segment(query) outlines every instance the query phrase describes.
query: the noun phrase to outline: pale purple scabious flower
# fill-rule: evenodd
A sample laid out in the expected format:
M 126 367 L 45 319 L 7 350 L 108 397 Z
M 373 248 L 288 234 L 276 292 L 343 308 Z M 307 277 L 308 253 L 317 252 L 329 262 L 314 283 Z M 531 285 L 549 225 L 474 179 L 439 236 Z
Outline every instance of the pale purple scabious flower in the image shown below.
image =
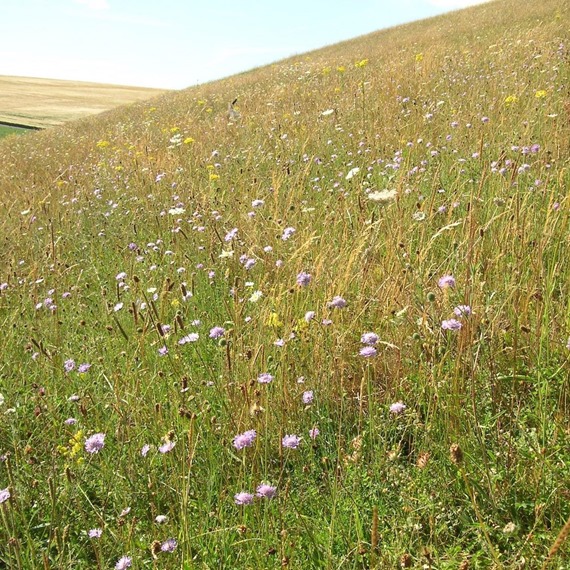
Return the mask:
M 267 384 L 273 381 L 274 380 L 274 376 L 267 372 L 259 374 L 257 381 L 262 384 Z
M 75 369 L 76 364 L 74 360 L 72 359 L 67 359 L 64 364 L 64 368 L 66 372 L 69 372 Z
M 305 272 L 300 272 L 297 276 L 296 283 L 300 286 L 304 287 L 308 286 L 311 280 L 311 275 Z
M 167 552 L 172 553 L 177 547 L 177 542 L 174 538 L 170 538 L 166 540 L 161 544 L 161 551 L 163 552 Z
M 136 251 L 138 248 L 137 244 L 133 242 L 131 242 L 130 244 L 129 242 L 128 249 L 131 251 Z
M 312 390 L 307 390 L 309 391 L 305 391 L 302 395 L 302 399 L 303 403 L 308 405 L 312 403 L 314 399 L 314 394 Z
M 307 323 L 314 319 L 316 313 L 314 312 L 316 311 L 307 311 L 305 314 L 304 318 Z
M 89 538 L 96 539 L 100 538 L 102 534 L 102 529 L 98 528 L 93 528 L 88 531 L 88 534 Z
M 3 291 L 7 289 L 8 287 L 8 283 L 6 282 L 0 284 L 0 291 Z
M 461 329 L 463 324 L 459 321 L 455 319 L 448 319 L 450 320 L 446 320 L 442 321 L 442 323 L 441 328 L 444 330 L 457 331 Z
M 131 567 L 132 565 L 132 558 L 128 556 L 122 556 L 117 562 L 115 566 L 115 570 L 126 570 L 126 569 Z
M 265 498 L 270 499 L 274 498 L 276 494 L 277 488 L 268 484 L 263 483 L 258 486 L 256 490 L 256 496 L 260 498 Z
M 276 259 L 275 266 L 278 268 L 282 267 L 284 263 L 283 260 L 279 259 L 277 261 Z
M 7 501 L 11 496 L 11 494 L 8 488 L 7 488 L 0 490 L 0 504 L 1 504 Z
M 119 281 L 125 280 L 127 277 L 127 273 L 125 272 L 120 272 L 120 273 L 116 275 L 116 280 Z
M 290 434 L 292 435 L 285 435 L 282 439 L 282 446 L 288 448 L 293 449 L 297 449 L 300 444 L 301 438 L 294 434 Z
M 245 492 L 241 492 L 234 495 L 234 501 L 236 505 L 247 505 L 252 504 L 254 499 L 254 495 L 250 493 Z
M 254 199 L 251 204 L 253 208 L 257 208 L 262 206 L 263 204 L 264 206 L 264 200 L 260 199 Z
M 179 345 L 183 345 L 189 343 L 196 342 L 199 338 L 199 334 L 197 333 L 191 333 L 181 338 L 178 342 Z
M 322 321 L 322 325 L 324 326 L 328 326 L 332 325 L 333 321 L 329 319 L 323 319 Z
M 456 316 L 459 317 L 467 317 L 471 315 L 471 310 L 470 306 L 466 305 L 460 305 L 456 307 L 455 307 L 453 311 Z
M 367 332 L 362 334 L 361 339 L 361 343 L 368 345 L 374 345 L 378 342 L 379 338 L 377 334 L 373 332 Z
M 143 457 L 146 457 L 148 453 L 150 450 L 150 445 L 145 443 L 141 449 L 141 452 L 140 452 Z
M 284 339 L 280 338 L 273 343 L 273 344 L 278 347 L 282 347 L 286 344 L 285 343 Z
M 175 442 L 170 440 L 165 442 L 158 448 L 158 449 L 160 453 L 165 454 L 171 451 L 175 446 Z
M 285 228 L 281 237 L 282 240 L 285 241 L 289 239 L 295 232 L 296 231 L 295 228 L 291 227 L 286 227 L 288 228 Z
M 329 307 L 342 309 L 346 307 L 347 303 L 345 299 L 340 296 L 336 296 L 328 303 Z
M 225 333 L 225 329 L 222 327 L 217 326 L 210 329 L 209 337 L 213 339 L 216 339 L 222 337 Z
M 87 363 L 83 363 L 79 365 L 78 370 L 79 373 L 84 373 L 88 372 L 91 367 L 91 364 Z
M 77 423 L 77 419 L 70 417 L 64 421 L 65 425 L 74 425 Z
M 485 116 L 484 115 L 481 119 L 482 122 L 484 123 L 488 123 L 490 121 L 489 117 Z
M 227 242 L 231 241 L 237 236 L 238 230 L 237 228 L 234 228 L 228 232 L 225 237 L 224 240 Z
M 440 277 L 438 281 L 438 285 L 441 289 L 450 288 L 454 288 L 456 283 L 455 278 L 451 275 L 445 275 L 441 277 Z
M 99 452 L 104 446 L 105 434 L 103 433 L 97 433 L 87 438 L 84 445 L 86 453 L 94 454 Z
M 320 432 L 320 430 L 316 427 L 314 427 L 309 430 L 309 437 L 314 440 L 319 436 Z
M 396 415 L 402 413 L 407 407 L 403 402 L 399 401 L 390 405 L 389 412 Z
M 375 347 L 371 346 L 366 346 L 362 348 L 361 348 L 359 352 L 360 356 L 364 357 L 365 358 L 369 358 L 373 357 L 377 355 L 377 350 Z
M 158 348 L 158 354 L 161 356 L 165 356 L 167 353 L 168 355 L 168 348 L 165 346 Z
M 123 308 L 124 305 L 121 301 L 114 306 L 114 312 L 118 312 L 119 311 Z
M 236 449 L 240 450 L 246 447 L 251 447 L 253 444 L 257 434 L 255 430 L 249 430 L 243 433 L 242 433 L 235 436 L 233 441 L 233 445 Z

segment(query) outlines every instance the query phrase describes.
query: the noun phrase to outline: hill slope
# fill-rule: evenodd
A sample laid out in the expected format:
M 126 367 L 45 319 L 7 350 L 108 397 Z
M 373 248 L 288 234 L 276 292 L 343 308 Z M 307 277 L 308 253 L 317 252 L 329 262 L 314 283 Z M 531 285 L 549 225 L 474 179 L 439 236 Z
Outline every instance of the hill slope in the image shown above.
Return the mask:
M 163 93 L 165 90 L 93 83 L 9 76 L 0 76 L 0 121 L 36 127 L 44 127 L 58 125 L 71 120 L 75 120 L 134 102 L 145 100 Z
M 10 568 L 117 567 L 213 568 L 541 568 L 558 533 L 568 519 L 570 275 L 568 248 L 570 12 L 566 2 L 501 0 L 445 16 L 373 34 L 237 76 L 0 143 L 0 315 L 3 325 L 0 372 L 0 501 L 3 514 L 1 561 Z M 569 547 L 561 541 L 549 556 L 564 565 Z M 228 103 L 236 99 L 240 117 L 228 116 Z

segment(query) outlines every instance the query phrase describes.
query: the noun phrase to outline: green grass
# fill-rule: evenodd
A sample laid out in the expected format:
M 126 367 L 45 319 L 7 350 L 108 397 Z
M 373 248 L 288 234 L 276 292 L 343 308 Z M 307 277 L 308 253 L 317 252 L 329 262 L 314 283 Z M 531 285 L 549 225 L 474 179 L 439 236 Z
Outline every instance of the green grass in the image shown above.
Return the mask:
M 23 133 L 27 131 L 24 129 L 0 125 L 0 138 L 13 134 L 21 134 Z
M 505 0 L 367 36 L 234 77 L 0 144 L 0 321 L 2 325 L 0 373 L 0 561 L 6 568 L 113 568 L 122 556 L 132 557 L 132 568 L 434 568 L 541 568 L 569 516 L 568 383 L 570 320 L 568 108 L 570 14 L 564 2 L 524 3 Z M 235 494 L 255 492 L 262 482 L 276 487 L 276 496 L 237 506 Z M 553 550 L 547 568 L 565 568 L 569 547 L 562 539 Z M 361 356 L 363 333 L 377 334 L 376 355 Z M 86 438 L 105 433 L 104 448 L 89 454 Z M 235 437 L 255 429 L 252 446 L 236 449 Z M 240 120 L 229 122 L 226 105 L 237 96 Z M 301 436 L 297 449 L 283 446 L 284 436 Z M 178 541 L 174 553 L 160 551 L 169 537 Z M 456 284 L 440 287 L 440 278 L 451 274 Z M 101 538 L 88 538 L 89 529 L 102 529 Z M 213 327 L 225 329 L 219 338 L 209 338 Z M 310 283 L 299 284 L 301 271 L 311 275 Z M 270 383 L 258 382 L 264 372 L 274 377 Z

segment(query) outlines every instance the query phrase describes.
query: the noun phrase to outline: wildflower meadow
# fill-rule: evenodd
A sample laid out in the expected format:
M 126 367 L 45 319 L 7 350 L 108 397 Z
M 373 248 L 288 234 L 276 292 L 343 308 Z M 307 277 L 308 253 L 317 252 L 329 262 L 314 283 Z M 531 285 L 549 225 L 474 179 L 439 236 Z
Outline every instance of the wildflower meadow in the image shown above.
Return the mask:
M 175 92 L 41 132 L 2 138 L 0 149 L 0 569 L 367 569 L 570 568 L 570 457 L 570 6 L 564 0 L 498 0 L 472 8 L 372 34 L 222 80 Z

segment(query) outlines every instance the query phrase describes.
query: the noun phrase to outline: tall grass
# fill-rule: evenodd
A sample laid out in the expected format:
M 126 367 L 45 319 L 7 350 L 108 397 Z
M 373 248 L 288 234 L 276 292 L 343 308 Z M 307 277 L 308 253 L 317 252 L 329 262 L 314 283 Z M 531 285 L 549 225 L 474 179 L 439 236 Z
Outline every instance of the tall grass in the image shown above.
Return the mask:
M 566 544 L 555 540 L 570 515 L 568 481 L 569 231 L 569 10 L 565 2 L 501 0 L 442 17 L 374 34 L 249 72 L 41 133 L 8 139 L 0 145 L 1 271 L 0 462 L 0 559 L 6 568 L 273 568 L 530 568 L 567 563 Z M 228 117 L 228 104 L 237 97 L 236 115 Z

